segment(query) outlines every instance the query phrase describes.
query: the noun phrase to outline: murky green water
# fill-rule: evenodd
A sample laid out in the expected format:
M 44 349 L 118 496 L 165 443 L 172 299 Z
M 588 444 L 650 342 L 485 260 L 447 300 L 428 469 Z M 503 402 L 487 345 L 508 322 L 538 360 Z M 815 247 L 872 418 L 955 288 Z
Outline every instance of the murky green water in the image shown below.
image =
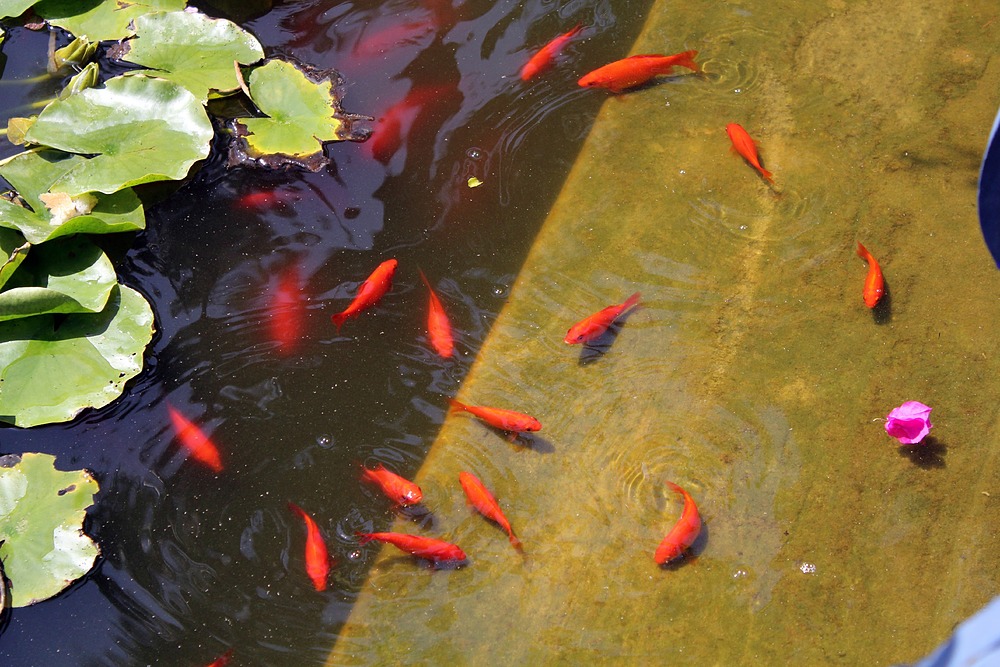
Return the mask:
M 979 159 L 1000 95 L 995 28 L 1000 12 L 992 3 L 744 3 L 657 4 L 633 54 L 699 48 L 708 76 L 675 80 L 607 102 L 458 398 L 528 411 L 545 425 L 532 447 L 519 449 L 461 414 L 446 422 L 417 478 L 439 521 L 433 532 L 459 543 L 470 555 L 470 566 L 456 572 L 428 572 L 389 548 L 379 557 L 329 664 L 431 663 L 885 664 L 914 660 L 934 648 L 958 622 L 1000 592 L 998 498 L 997 325 L 1000 320 L 1000 279 L 979 237 L 974 202 Z M 645 298 L 605 355 L 587 364 L 560 340 L 571 323 L 638 289 Z M 666 478 L 684 485 L 699 503 L 706 526 L 690 561 L 661 570 L 652 563 L 653 550 L 679 514 L 679 503 L 662 486 Z M 456 475 L 466 468 L 492 485 L 526 548 L 518 558 L 500 532 L 464 507 Z M 907 399 L 934 406 L 932 438 L 921 448 L 901 449 L 885 434 L 881 417 Z M 724 125 L 738 121 L 757 138 L 778 185 L 775 193 L 729 149 Z M 859 239 L 881 260 L 892 300 L 874 316 L 860 299 L 866 266 L 853 252 Z

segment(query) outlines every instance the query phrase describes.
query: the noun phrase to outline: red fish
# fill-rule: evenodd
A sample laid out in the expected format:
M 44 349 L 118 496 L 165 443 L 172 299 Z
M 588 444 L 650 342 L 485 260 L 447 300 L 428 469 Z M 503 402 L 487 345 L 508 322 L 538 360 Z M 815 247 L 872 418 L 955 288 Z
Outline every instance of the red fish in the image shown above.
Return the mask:
M 237 199 L 235 204 L 238 208 L 246 210 L 255 210 L 259 211 L 276 208 L 279 206 L 284 206 L 297 198 L 295 194 L 290 192 L 285 192 L 275 188 L 252 191 L 242 195 Z
M 206 667 L 226 667 L 231 660 L 234 652 L 232 648 L 229 648 L 226 652 L 211 663 Z
M 383 56 L 401 46 L 408 44 L 414 44 L 434 33 L 435 29 L 433 22 L 428 19 L 395 24 L 373 31 L 359 39 L 352 50 L 352 55 L 361 58 L 370 58 L 374 56 Z
M 609 306 L 585 318 L 570 328 L 563 342 L 569 344 L 577 344 L 591 341 L 603 335 L 615 320 L 638 303 L 641 293 L 635 292 L 622 304 Z
M 297 266 L 291 265 L 282 272 L 271 295 L 268 311 L 269 328 L 271 337 L 278 345 L 278 352 L 285 355 L 294 353 L 301 340 L 305 310 L 305 305 Z
M 441 103 L 449 94 L 454 92 L 454 88 L 438 85 L 413 87 L 402 100 L 394 104 L 378 117 L 378 121 L 366 143 L 374 159 L 386 165 L 403 144 L 404 136 L 412 131 L 416 125 L 418 116 L 424 108 Z
M 362 466 L 362 478 L 366 481 L 376 484 L 388 498 L 397 504 L 404 507 L 418 503 L 422 500 L 422 492 L 418 485 L 386 469 L 383 465 L 379 464 L 373 470 Z
M 761 166 L 758 154 L 758 149 L 754 141 L 742 126 L 735 123 L 731 123 L 726 126 L 727 134 L 731 140 L 733 148 L 758 171 L 769 183 L 774 184 L 772 173 Z
M 211 440 L 200 428 L 169 404 L 166 405 L 176 436 L 183 446 L 190 452 L 191 456 L 217 473 L 222 471 L 223 467 L 218 449 Z
M 307 531 L 305 550 L 306 571 L 317 591 L 322 591 L 326 589 L 330 563 L 326 546 L 316 522 L 301 508 L 292 502 L 288 502 L 287 507 L 304 521 Z
M 681 494 L 684 500 L 684 505 L 681 517 L 674 526 L 664 538 L 656 550 L 654 560 L 658 565 L 662 565 L 678 557 L 695 542 L 700 532 L 701 526 L 701 519 L 697 507 L 689 494 L 679 486 L 667 480 L 666 485 L 674 491 Z
M 455 410 L 468 412 L 475 416 L 492 427 L 515 434 L 523 432 L 530 432 L 539 431 L 542 426 L 538 420 L 528 415 L 510 410 L 490 407 L 467 405 L 453 399 L 449 399 L 450 407 Z
M 582 30 L 582 25 L 578 24 L 576 27 L 550 41 L 531 57 L 527 63 L 521 68 L 520 76 L 523 81 L 527 81 L 551 68 L 555 63 L 556 58 L 566 43 Z
M 391 287 L 393 276 L 398 264 L 397 260 L 391 258 L 381 263 L 361 285 L 356 296 L 348 307 L 343 311 L 330 317 L 336 326 L 338 333 L 344 321 L 349 318 L 357 316 L 360 312 L 376 304 Z
M 510 542 L 519 552 L 522 547 L 522 543 L 514 534 L 509 522 L 503 513 L 496 499 L 475 475 L 462 471 L 459 476 L 459 480 L 469 502 L 477 511 L 488 519 L 498 524 L 508 533 Z
M 878 262 L 862 244 L 858 241 L 857 248 L 857 255 L 866 260 L 869 266 L 868 272 L 864 283 L 863 294 L 864 302 L 868 308 L 875 308 L 885 293 L 884 278 Z
M 601 87 L 609 89 L 614 93 L 619 93 L 626 89 L 640 85 L 661 74 L 668 74 L 675 66 L 681 66 L 700 73 L 701 67 L 693 60 L 697 53 L 696 49 L 678 54 L 667 56 L 657 54 L 637 55 L 610 63 L 591 72 L 579 79 L 578 84 L 582 87 Z
M 451 325 L 439 298 L 431 286 L 424 273 L 420 271 L 420 276 L 429 291 L 429 305 L 427 325 L 431 343 L 437 353 L 443 358 L 449 358 L 453 356 L 454 345 Z
M 457 562 L 466 560 L 466 555 L 462 549 L 456 545 L 440 540 L 408 534 L 390 532 L 360 533 L 356 535 L 360 538 L 359 543 L 363 545 L 373 540 L 391 544 L 402 550 L 415 556 L 436 563 L 453 561 Z

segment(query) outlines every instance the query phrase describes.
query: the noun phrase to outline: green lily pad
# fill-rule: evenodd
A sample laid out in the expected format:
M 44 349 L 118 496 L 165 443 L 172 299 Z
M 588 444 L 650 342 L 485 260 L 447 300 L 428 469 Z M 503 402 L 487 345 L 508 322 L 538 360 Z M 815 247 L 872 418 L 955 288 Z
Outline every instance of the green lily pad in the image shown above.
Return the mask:
M 0 168 L 0 175 L 11 184 L 32 210 L 0 198 L 0 226 L 19 230 L 32 243 L 38 244 L 50 239 L 77 233 L 112 233 L 142 230 L 146 224 L 142 203 L 130 187 L 108 195 L 103 194 L 95 195 L 96 203 L 88 213 L 73 216 L 53 215 L 42 199 L 47 193 L 58 188 L 58 183 L 87 162 L 86 158 L 53 150 L 30 150 L 13 157 Z
M 103 407 L 120 396 L 126 382 L 141 371 L 144 350 L 153 336 L 153 315 L 151 307 L 139 293 L 121 285 L 113 289 L 105 310 L 96 314 L 47 315 L 0 322 L 0 420 L 22 427 L 72 420 L 84 407 Z
M 93 504 L 93 496 L 98 492 L 98 484 L 85 470 L 59 471 L 54 468 L 55 457 L 46 454 L 26 453 L 0 457 L 0 553 L 6 574 L 11 582 L 11 602 L 13 607 L 24 607 L 54 596 L 91 570 L 99 551 L 97 544 L 82 531 L 86 508 Z
M 59 313 L 99 312 L 104 309 L 112 290 L 117 284 L 115 269 L 106 254 L 86 236 L 75 236 L 65 239 L 59 239 L 34 247 L 30 255 L 9 280 L 0 295 L 0 322 L 29 316 Z
M 13 18 L 18 17 L 35 4 L 38 0 L 0 0 L 0 18 L 4 18 L 8 17 Z
M 0 227 L 0 290 L 26 257 L 31 246 L 19 232 Z
M 156 76 L 172 81 L 189 90 L 204 104 L 210 96 L 222 96 L 239 90 L 240 83 L 234 63 L 251 64 L 264 58 L 263 47 L 254 36 L 228 20 L 210 18 L 202 14 L 180 11 L 145 15 L 135 20 L 135 30 L 137 37 L 124 43 L 128 50 L 125 60 L 155 70 Z
M 207 156 L 213 133 L 212 125 L 202 105 L 191 92 L 173 82 L 145 76 L 129 76 L 110 79 L 103 88 L 89 88 L 48 105 L 25 134 L 26 141 L 71 153 L 92 156 L 76 164 L 51 186 L 51 190 L 76 195 L 91 192 L 112 193 L 125 187 L 161 180 L 178 180 L 184 178 L 193 164 Z
M 44 0 L 35 5 L 35 11 L 52 25 L 58 26 L 77 36 L 85 36 L 92 41 L 116 40 L 127 37 L 130 33 L 129 24 L 139 17 L 149 13 L 182 10 L 185 6 L 185 0 L 84 0 Z
M 342 112 L 338 98 L 333 89 L 334 73 L 319 73 L 309 76 L 293 64 L 279 60 L 270 60 L 262 66 L 253 69 L 247 82 L 252 99 L 266 118 L 244 118 L 236 121 L 238 134 L 246 142 L 245 153 L 250 159 L 262 161 L 269 166 L 294 164 L 315 170 L 327 162 L 322 153 L 324 143 L 355 138 L 350 123 L 352 117 Z

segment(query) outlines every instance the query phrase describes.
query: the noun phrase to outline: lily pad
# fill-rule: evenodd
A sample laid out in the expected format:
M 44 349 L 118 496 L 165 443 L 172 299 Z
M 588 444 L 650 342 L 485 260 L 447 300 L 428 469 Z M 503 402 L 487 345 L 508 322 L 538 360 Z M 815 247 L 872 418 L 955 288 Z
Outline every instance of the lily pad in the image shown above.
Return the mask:
M 210 96 L 231 94 L 241 87 L 234 62 L 251 64 L 264 58 L 263 47 L 254 36 L 228 20 L 210 18 L 202 14 L 181 11 L 145 15 L 135 20 L 136 38 L 124 43 L 128 50 L 126 61 L 155 70 L 156 76 L 172 81 L 189 90 L 204 104 Z
M 115 269 L 106 254 L 86 236 L 74 236 L 67 239 L 60 239 L 34 247 L 29 257 L 14 274 L 0 293 L 0 321 L 45 314 L 86 312 L 97 313 L 104 309 L 112 290 L 117 284 Z
M 51 186 L 52 190 L 74 195 L 90 192 L 112 193 L 122 188 L 155 181 L 184 178 L 193 164 L 207 156 L 213 133 L 212 125 L 203 107 L 190 91 L 172 82 L 144 75 L 112 78 L 102 88 L 89 88 L 48 105 L 25 134 L 26 141 L 71 153 L 92 156 L 75 164 Z
M 153 336 L 153 316 L 151 307 L 139 293 L 121 285 L 113 289 L 107 305 L 100 314 L 47 315 L 0 322 L 0 421 L 23 427 L 71 420 L 84 408 L 105 406 L 120 395 L 126 382 L 141 371 L 144 350 Z
M 28 151 L 15 156 L 0 168 L 0 175 L 10 183 L 31 208 L 27 208 L 0 198 L 0 226 L 19 230 L 32 243 L 38 244 L 50 239 L 77 233 L 111 233 L 142 230 L 145 225 L 143 205 L 132 189 L 126 188 L 109 195 L 96 195 L 97 201 L 89 213 L 72 217 L 54 216 L 42 199 L 45 194 L 58 188 L 56 184 L 87 161 L 85 157 L 45 149 Z
M 31 246 L 19 232 L 0 227 L 0 289 L 19 266 L 26 256 Z
M 85 36 L 92 41 L 116 40 L 129 36 L 129 24 L 139 17 L 149 13 L 182 10 L 185 6 L 185 0 L 121 0 L 113 1 L 91 0 L 44 0 L 35 5 L 35 11 L 52 25 L 58 26 L 77 36 Z
M 9 17 L 13 18 L 18 17 L 35 4 L 38 0 L 0 0 L 0 18 L 4 18 Z
M 54 596 L 91 570 L 100 548 L 82 530 L 86 508 L 93 504 L 93 496 L 98 492 L 98 484 L 85 470 L 61 472 L 54 467 L 55 457 L 46 454 L 27 453 L 0 457 L 0 553 L 6 574 L 11 582 L 11 603 L 13 607 L 24 607 Z
M 254 69 L 248 79 L 248 85 L 253 101 L 266 118 L 244 118 L 236 121 L 237 133 L 246 143 L 245 152 L 249 159 L 262 161 L 268 166 L 293 164 L 316 170 L 326 162 L 322 153 L 325 142 L 357 139 L 351 127 L 352 116 L 343 113 L 334 90 L 335 72 L 317 73 L 308 76 L 293 64 L 279 60 L 270 60 L 262 66 Z

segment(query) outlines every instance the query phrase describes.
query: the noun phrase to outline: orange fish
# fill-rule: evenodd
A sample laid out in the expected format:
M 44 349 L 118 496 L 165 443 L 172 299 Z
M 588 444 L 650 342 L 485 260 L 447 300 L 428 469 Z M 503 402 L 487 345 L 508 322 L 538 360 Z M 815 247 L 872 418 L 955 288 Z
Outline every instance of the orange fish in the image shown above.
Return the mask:
M 659 74 L 668 74 L 673 67 L 681 66 L 700 73 L 701 68 L 693 59 L 697 54 L 696 49 L 669 56 L 657 54 L 637 55 L 610 63 L 591 72 L 579 79 L 578 84 L 582 87 L 604 87 L 615 93 L 643 84 Z
M 414 86 L 403 99 L 395 103 L 378 116 L 378 122 L 373 129 L 371 135 L 365 144 L 369 149 L 373 158 L 383 164 L 388 164 L 395 153 L 402 147 L 407 136 L 417 130 L 421 124 L 419 120 L 424 110 L 436 107 L 456 93 L 454 87 L 440 85 Z
M 587 317 L 570 328 L 563 342 L 569 344 L 577 344 L 591 341 L 603 335 L 615 320 L 638 303 L 641 293 L 635 292 L 622 304 L 609 306 L 594 314 Z
M 183 446 L 190 451 L 191 456 L 217 473 L 221 472 L 223 468 L 218 449 L 206 434 L 201 429 L 168 403 L 167 408 L 176 436 Z
M 305 552 L 306 571 L 317 591 L 325 590 L 330 567 L 329 558 L 326 546 L 316 522 L 302 509 L 292 502 L 288 502 L 287 507 L 302 519 L 306 525 L 307 533 Z
M 476 510 L 488 519 L 498 524 L 508 533 L 510 542 L 519 552 L 522 547 L 521 541 L 514 535 L 509 522 L 503 513 L 496 499 L 475 475 L 462 471 L 459 476 L 459 480 L 469 502 Z
M 683 488 L 667 480 L 666 485 L 674 491 L 681 494 L 684 500 L 684 505 L 681 517 L 674 526 L 664 538 L 656 550 L 654 560 L 658 565 L 662 565 L 678 557 L 696 541 L 701 528 L 701 519 L 697 507 L 691 497 Z
M 552 40 L 535 53 L 521 69 L 520 76 L 523 81 L 527 81 L 551 68 L 555 63 L 556 58 L 566 43 L 582 30 L 582 25 L 578 24 L 576 27 Z
M 726 126 L 727 133 L 731 141 L 734 149 L 758 171 L 769 183 L 774 184 L 772 173 L 762 167 L 759 160 L 758 151 L 757 147 L 754 141 L 742 126 L 735 123 L 731 123 Z
M 278 352 L 283 355 L 293 354 L 301 341 L 305 309 L 297 265 L 291 265 L 284 270 L 280 276 L 276 287 L 272 292 L 268 310 L 268 319 L 271 338 L 278 344 Z
M 431 286 L 424 273 L 420 270 L 420 276 L 429 291 L 429 302 L 427 324 L 431 344 L 439 355 L 443 358 L 449 358 L 453 356 L 454 346 L 452 328 L 439 298 Z
M 515 434 L 523 432 L 533 432 L 541 429 L 541 423 L 536 419 L 528 415 L 510 410 L 481 406 L 470 406 L 453 399 L 449 399 L 450 407 L 455 410 L 468 412 L 495 428 Z
M 234 652 L 232 648 L 229 648 L 226 652 L 211 663 L 206 667 L 226 667 L 231 660 Z
M 408 534 L 389 532 L 363 533 L 359 532 L 355 534 L 360 538 L 359 543 L 363 545 L 373 540 L 391 544 L 406 552 L 434 563 L 456 561 L 465 561 L 467 557 L 463 550 L 456 545 L 440 540 Z
M 397 504 L 404 507 L 418 503 L 422 500 L 422 492 L 418 485 L 386 469 L 383 465 L 379 464 L 373 470 L 362 466 L 362 479 L 377 485 L 387 497 Z
M 857 248 L 857 255 L 866 260 L 869 266 L 863 289 L 863 298 L 865 303 L 868 308 L 875 308 L 885 293 L 884 278 L 878 262 L 862 244 L 858 241 Z
M 360 312 L 376 304 L 391 287 L 393 276 L 398 264 L 397 260 L 391 258 L 381 263 L 361 285 L 356 296 L 348 307 L 340 313 L 331 316 L 332 321 L 336 325 L 338 333 L 344 321 L 349 318 L 357 316 Z

